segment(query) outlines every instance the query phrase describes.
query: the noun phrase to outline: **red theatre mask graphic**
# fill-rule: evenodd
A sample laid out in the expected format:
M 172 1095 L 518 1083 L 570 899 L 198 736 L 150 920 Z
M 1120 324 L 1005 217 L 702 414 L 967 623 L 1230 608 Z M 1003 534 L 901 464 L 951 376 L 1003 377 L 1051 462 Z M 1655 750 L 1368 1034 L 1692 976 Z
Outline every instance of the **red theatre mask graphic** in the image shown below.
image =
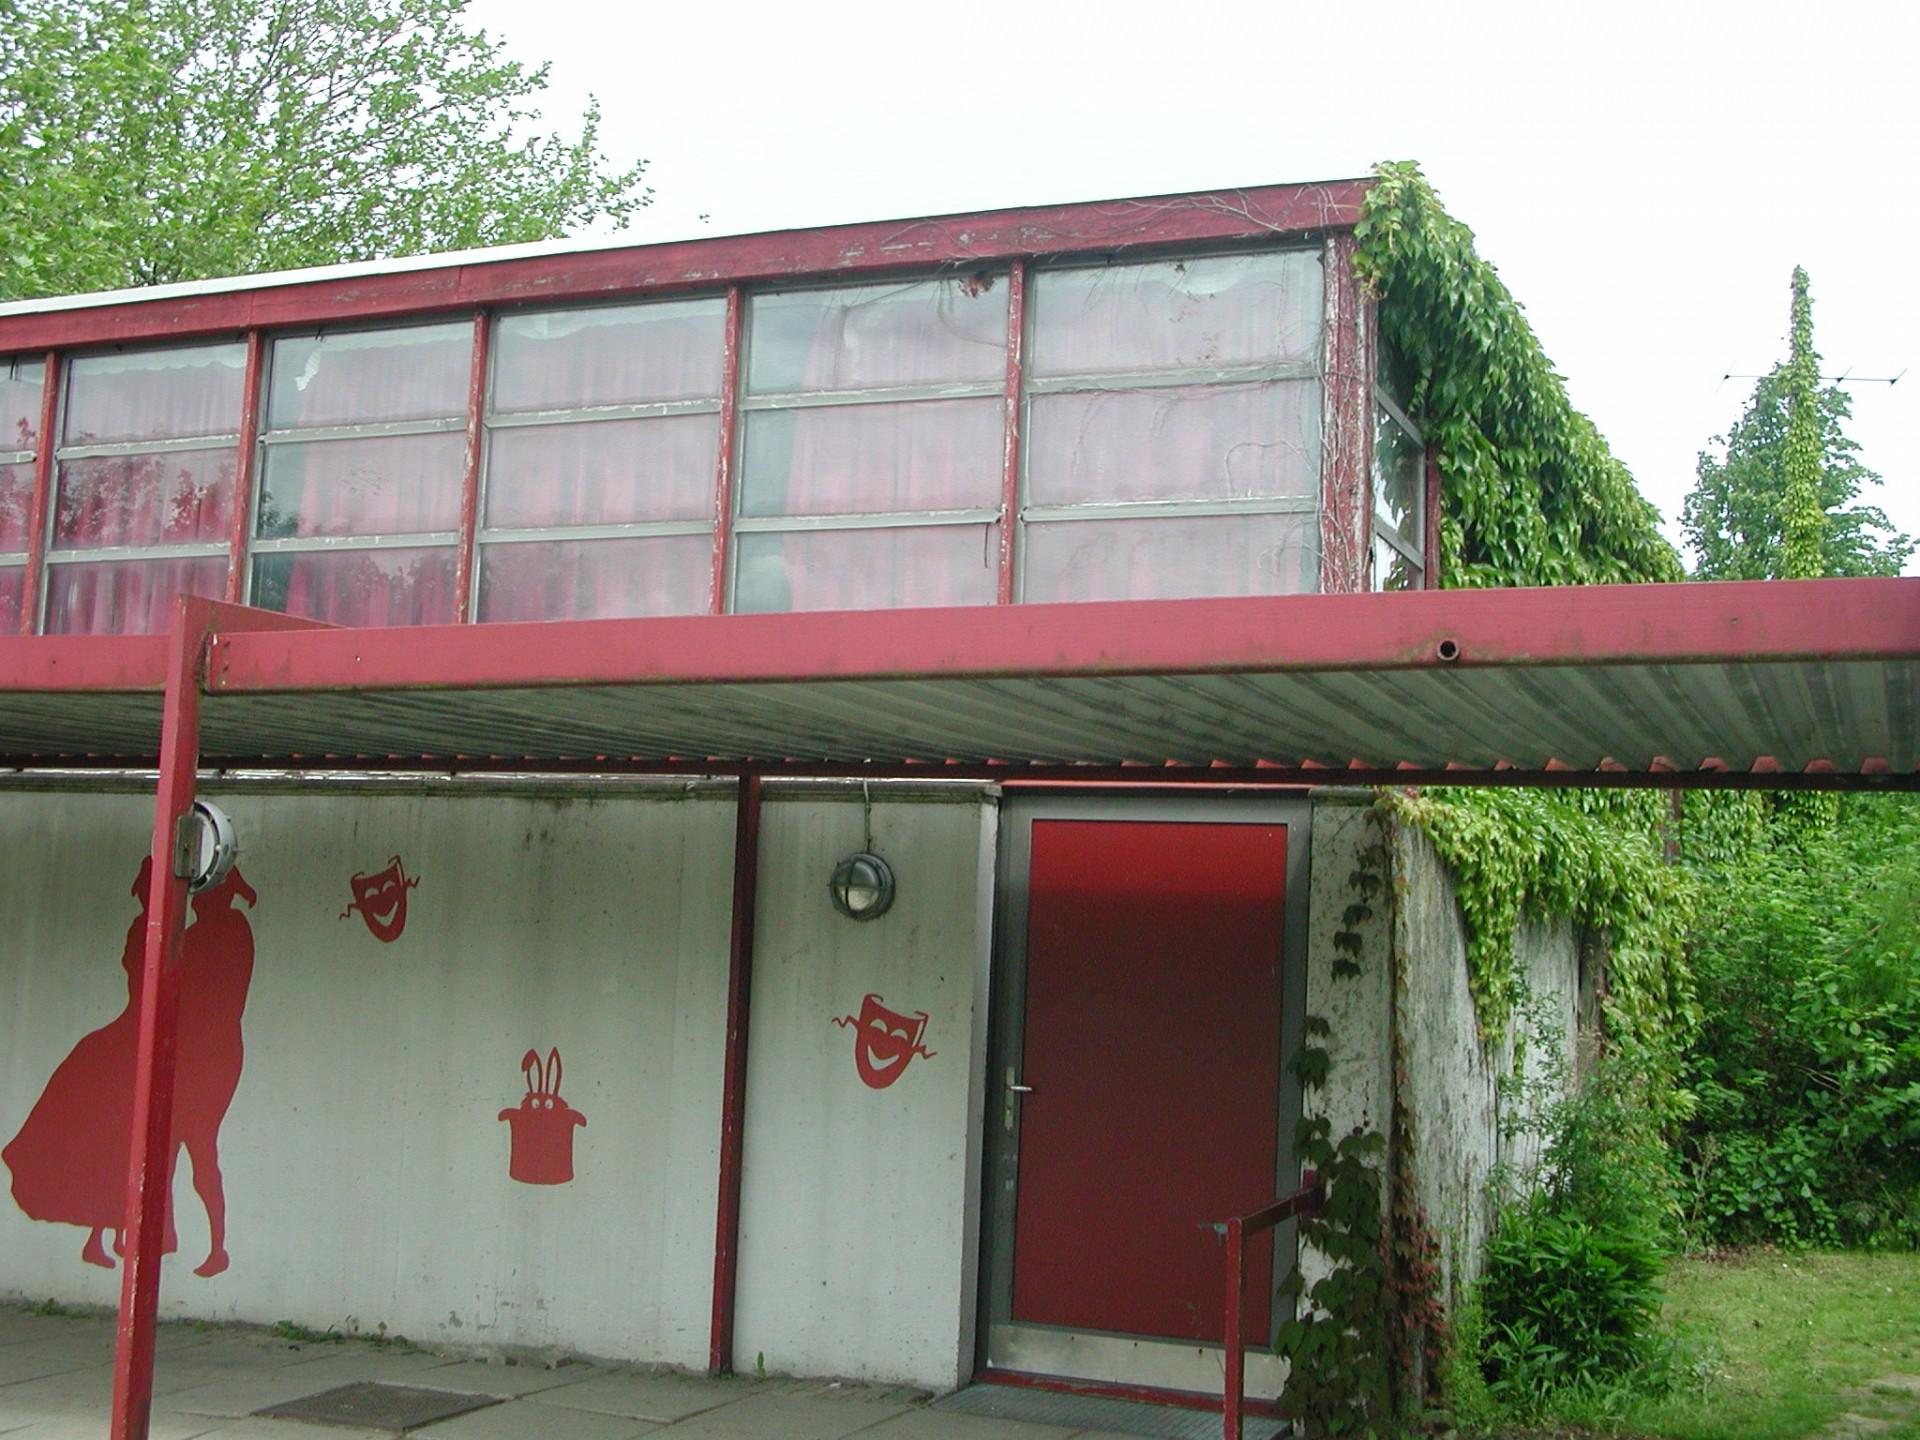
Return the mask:
M 407 917 L 407 891 L 419 885 L 419 878 L 407 876 L 401 858 L 395 855 L 384 869 L 370 874 L 358 872 L 349 879 L 353 898 L 339 918 L 343 920 L 356 912 L 361 915 L 370 933 L 378 940 L 389 943 L 397 939 L 404 929 Z
M 585 1116 L 569 1107 L 560 1094 L 562 1066 L 557 1048 L 551 1050 L 544 1065 L 536 1049 L 527 1051 L 521 1063 L 527 1090 L 518 1107 L 502 1110 L 497 1119 L 509 1123 L 511 1138 L 509 1174 L 514 1181 L 535 1185 L 559 1185 L 573 1180 L 573 1130 L 587 1124 Z
M 929 1018 L 926 1012 L 916 1012 L 910 1016 L 899 1014 L 886 1007 L 878 994 L 868 993 L 864 998 L 859 1016 L 834 1017 L 834 1023 L 843 1028 L 853 1025 L 856 1029 L 854 1056 L 857 1070 L 864 1083 L 873 1089 L 885 1089 L 897 1080 L 913 1057 L 931 1058 L 936 1054 L 921 1044 Z

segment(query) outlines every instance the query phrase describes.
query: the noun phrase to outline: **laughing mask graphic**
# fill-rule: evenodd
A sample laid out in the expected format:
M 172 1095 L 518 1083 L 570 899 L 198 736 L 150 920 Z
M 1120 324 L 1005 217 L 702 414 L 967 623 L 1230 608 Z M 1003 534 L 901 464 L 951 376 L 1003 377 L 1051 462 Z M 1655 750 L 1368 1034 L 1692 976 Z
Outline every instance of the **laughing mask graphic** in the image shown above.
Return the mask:
M 385 868 L 372 874 L 358 873 L 349 878 L 353 899 L 338 918 L 343 919 L 356 912 L 361 915 L 370 933 L 380 941 L 390 943 L 403 932 L 407 916 L 407 891 L 419 884 L 418 877 L 407 877 L 401 858 L 395 855 Z
M 854 1058 L 860 1078 L 872 1089 L 885 1089 L 897 1080 L 913 1057 L 931 1058 L 935 1055 L 921 1044 L 929 1017 L 925 1011 L 905 1016 L 886 1007 L 878 994 L 868 993 L 864 998 L 859 1016 L 834 1017 L 834 1023 L 843 1028 L 856 1027 Z

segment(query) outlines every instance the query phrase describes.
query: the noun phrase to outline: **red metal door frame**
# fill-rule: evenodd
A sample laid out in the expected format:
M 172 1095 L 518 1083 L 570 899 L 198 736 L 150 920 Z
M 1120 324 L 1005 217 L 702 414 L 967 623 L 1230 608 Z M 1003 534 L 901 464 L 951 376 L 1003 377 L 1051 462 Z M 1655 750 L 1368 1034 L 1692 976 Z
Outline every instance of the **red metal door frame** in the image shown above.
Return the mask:
M 1022 1082 L 1025 943 L 1029 921 L 1026 893 L 1033 823 L 1044 819 L 1170 821 L 1204 824 L 1286 825 L 1289 831 L 1279 1050 L 1283 1057 L 1298 1046 L 1305 998 L 1306 895 L 1311 844 L 1311 810 L 1304 794 L 1245 788 L 1237 794 L 1179 786 L 1161 795 L 1152 783 L 1139 787 L 1069 788 L 1010 796 L 1001 816 L 1001 847 L 996 869 L 995 950 L 986 1118 L 975 1381 L 1144 1399 L 1213 1410 L 1220 1407 L 1219 1372 L 1182 1374 L 1179 1367 L 1152 1362 L 1137 1366 L 1137 1341 L 1089 1334 L 1081 1340 L 1129 1347 L 1126 1358 L 1076 1345 L 1071 1363 L 1033 1348 L 1029 1342 L 1043 1332 L 1012 1325 L 1014 1203 L 1020 1142 L 1019 1095 L 1005 1088 Z M 1272 1194 L 1297 1185 L 1299 1168 L 1290 1143 L 1300 1104 L 1298 1080 L 1283 1068 L 1279 1077 L 1278 1136 L 1281 1145 Z M 1266 1414 L 1267 1401 L 1248 1400 L 1245 1413 Z M 1293 1242 L 1290 1227 L 1275 1237 L 1283 1253 Z M 1167 1353 L 1186 1349 L 1185 1342 L 1169 1341 Z

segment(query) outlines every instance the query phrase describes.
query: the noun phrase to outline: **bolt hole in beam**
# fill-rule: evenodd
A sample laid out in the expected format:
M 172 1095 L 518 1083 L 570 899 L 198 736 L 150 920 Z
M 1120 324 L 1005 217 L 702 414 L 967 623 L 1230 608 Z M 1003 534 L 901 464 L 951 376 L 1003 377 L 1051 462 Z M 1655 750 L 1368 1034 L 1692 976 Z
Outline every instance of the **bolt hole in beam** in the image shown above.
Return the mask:
M 1451 638 L 1445 638 L 1438 643 L 1435 652 L 1437 657 L 1440 661 L 1450 663 L 1458 660 L 1461 653 L 1461 648 L 1458 642 Z

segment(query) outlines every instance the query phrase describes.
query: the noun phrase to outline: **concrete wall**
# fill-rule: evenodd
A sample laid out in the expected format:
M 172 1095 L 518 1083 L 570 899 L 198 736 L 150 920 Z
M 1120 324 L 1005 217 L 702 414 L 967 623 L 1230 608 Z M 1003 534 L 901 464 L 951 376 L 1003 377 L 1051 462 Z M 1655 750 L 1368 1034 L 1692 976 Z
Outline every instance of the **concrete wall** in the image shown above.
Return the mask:
M 1344 978 L 1333 975 L 1334 933 L 1341 929 L 1345 908 L 1357 898 L 1349 880 L 1365 848 L 1385 841 L 1387 831 L 1374 816 L 1370 796 L 1351 802 L 1328 800 L 1316 802 L 1313 813 L 1305 1013 L 1328 1021 L 1330 1036 L 1306 1043 L 1324 1045 L 1331 1059 L 1326 1085 L 1303 1092 L 1302 1111 L 1308 1117 L 1326 1117 L 1334 1142 L 1357 1128 L 1386 1132 L 1390 1120 L 1392 1093 L 1390 1034 L 1392 891 L 1388 882 L 1372 904 L 1373 916 L 1358 927 L 1362 942 L 1358 975 Z M 1308 1286 L 1326 1274 L 1329 1267 L 1319 1253 L 1303 1245 L 1300 1255 L 1301 1270 Z
M 732 805 L 702 801 L 241 795 L 222 799 L 243 838 L 242 871 L 254 888 L 255 969 L 244 1015 L 245 1068 L 220 1136 L 233 1266 L 210 1280 L 189 1273 L 207 1252 L 207 1223 L 181 1164 L 175 1199 L 182 1248 L 165 1266 L 165 1314 L 365 1326 L 476 1344 L 559 1345 L 694 1365 L 706 1356 L 726 970 Z M 13 1136 L 69 1049 L 127 1003 L 119 959 L 152 806 L 145 796 L 0 796 L 0 835 L 16 860 L 0 893 L 0 931 L 14 940 L 0 973 L 0 1136 Z M 569 1185 L 528 1185 L 508 1178 L 509 1126 L 496 1118 L 526 1093 L 520 1062 L 528 1048 L 561 1051 L 564 1100 L 588 1121 L 574 1136 L 575 1178 Z M 0 1203 L 0 1290 L 112 1304 L 119 1276 L 78 1262 L 83 1230 L 28 1220 L 12 1203 Z M 380 869 L 395 854 L 414 878 L 404 932 L 383 944 L 348 906 L 350 875 Z
M 222 797 L 241 833 L 255 963 L 243 1021 L 245 1068 L 220 1133 L 232 1268 L 208 1279 L 190 1273 L 208 1252 L 208 1221 L 183 1163 L 175 1189 L 181 1251 L 166 1266 L 166 1314 L 375 1328 L 451 1343 L 553 1347 L 701 1367 L 708 1350 L 734 817 L 730 791 L 707 789 L 581 797 L 240 793 Z M 736 1358 L 744 1366 L 951 1387 L 971 1371 L 974 1338 L 982 1105 L 996 810 L 978 791 L 874 793 L 872 839 L 900 879 L 894 910 L 867 924 L 838 916 L 825 893 L 833 862 L 867 843 L 860 792 L 813 787 L 771 792 L 764 813 L 750 1042 Z M 1425 838 L 1381 823 L 1368 802 L 1326 797 L 1313 814 L 1305 1012 L 1331 1024 L 1329 1083 L 1305 1101 L 1338 1135 L 1391 1122 L 1393 1025 L 1400 1025 L 1416 1184 L 1456 1284 L 1471 1272 L 1486 1231 L 1488 1175 L 1529 1155 L 1501 1139 L 1505 1051 L 1489 1056 L 1477 1040 L 1454 887 Z M 143 795 L 0 793 L 0 839 L 12 860 L 0 897 L 0 1146 L 19 1135 L 68 1057 L 110 1044 L 128 1002 L 122 959 L 152 809 Z M 0 1295 L 112 1305 L 119 1276 L 81 1262 L 85 1228 L 33 1219 L 0 1196 Z M 568 1184 L 522 1184 L 508 1170 L 512 1125 L 497 1118 L 522 1100 L 521 1056 L 560 1049 L 565 1103 L 582 1114 Z M 1569 1050 L 1580 977 L 1565 929 L 1523 935 L 1520 956 L 1543 1023 Z M 1333 977 L 1334 944 L 1361 849 L 1387 839 L 1391 879 L 1363 925 L 1358 978 Z M 404 932 L 387 944 L 350 908 L 352 876 L 378 870 L 397 855 L 411 879 Z M 77 1102 L 65 1123 L 83 1131 L 102 1108 Z
M 1522 1032 L 1539 1027 L 1517 1051 L 1511 1036 L 1491 1049 L 1481 1043 L 1468 980 L 1464 931 L 1454 882 L 1428 839 L 1417 831 L 1393 826 L 1395 946 L 1404 958 L 1404 991 L 1398 998 L 1398 1020 L 1406 1066 L 1404 1095 L 1412 1116 L 1411 1174 L 1432 1231 L 1440 1240 L 1445 1295 L 1455 1295 L 1475 1278 L 1494 1211 L 1489 1183 L 1497 1167 L 1524 1173 L 1537 1157 L 1537 1135 L 1526 1128 L 1525 1097 L 1540 1098 L 1539 1082 L 1550 1074 L 1555 1053 L 1564 1060 L 1574 1054 L 1579 962 L 1574 935 L 1566 924 L 1525 924 L 1516 940 L 1516 961 L 1531 1000 L 1516 1024 Z
M 865 844 L 859 796 L 770 807 L 764 832 L 751 1023 L 736 1363 L 782 1373 L 843 1375 L 951 1388 L 971 1373 L 978 1157 L 969 1118 L 981 1089 L 994 813 L 978 799 L 874 807 L 873 844 L 895 866 L 899 894 L 890 912 L 870 922 L 849 921 L 827 904 L 826 881 L 835 861 Z M 907 1053 L 867 1082 L 855 1061 L 864 1036 L 857 1022 L 869 994 L 901 1017 L 926 1016 L 919 1055 Z
M 208 1222 L 183 1160 L 174 1187 L 180 1250 L 165 1263 L 164 1314 L 376 1328 L 457 1344 L 546 1347 L 704 1367 L 709 1338 L 734 818 L 729 790 L 593 798 L 216 793 L 242 837 L 255 961 L 243 1018 L 244 1070 L 219 1134 L 232 1268 L 209 1279 L 191 1273 L 209 1252 Z M 764 813 L 739 1350 L 785 1368 L 953 1384 L 971 1290 L 969 1111 L 981 1032 L 974 1018 L 991 829 L 980 804 L 874 804 L 875 844 L 899 867 L 900 899 L 891 915 L 859 926 L 831 910 L 825 882 L 834 860 L 863 843 L 860 805 L 770 795 Z M 137 795 L 0 794 L 0 840 L 12 858 L 0 895 L 0 1147 L 10 1143 L 83 1036 L 97 1059 L 130 1037 L 122 946 L 139 907 L 129 893 L 151 826 L 151 798 Z M 120 1275 L 81 1262 L 84 1227 L 33 1220 L 0 1194 L 0 1295 L 113 1305 Z M 564 1184 L 523 1184 L 510 1176 L 511 1110 L 526 1093 L 520 1062 L 529 1048 L 562 1054 L 564 1102 L 587 1120 L 572 1132 L 574 1179 Z M 875 1092 L 856 1078 L 853 1030 L 834 1026 L 872 991 L 903 1011 L 927 1010 L 926 1049 L 891 1087 Z M 411 878 L 404 930 L 388 944 L 349 909 L 351 875 L 379 870 L 396 854 Z M 62 1123 L 77 1134 L 101 1107 L 68 1072 Z

